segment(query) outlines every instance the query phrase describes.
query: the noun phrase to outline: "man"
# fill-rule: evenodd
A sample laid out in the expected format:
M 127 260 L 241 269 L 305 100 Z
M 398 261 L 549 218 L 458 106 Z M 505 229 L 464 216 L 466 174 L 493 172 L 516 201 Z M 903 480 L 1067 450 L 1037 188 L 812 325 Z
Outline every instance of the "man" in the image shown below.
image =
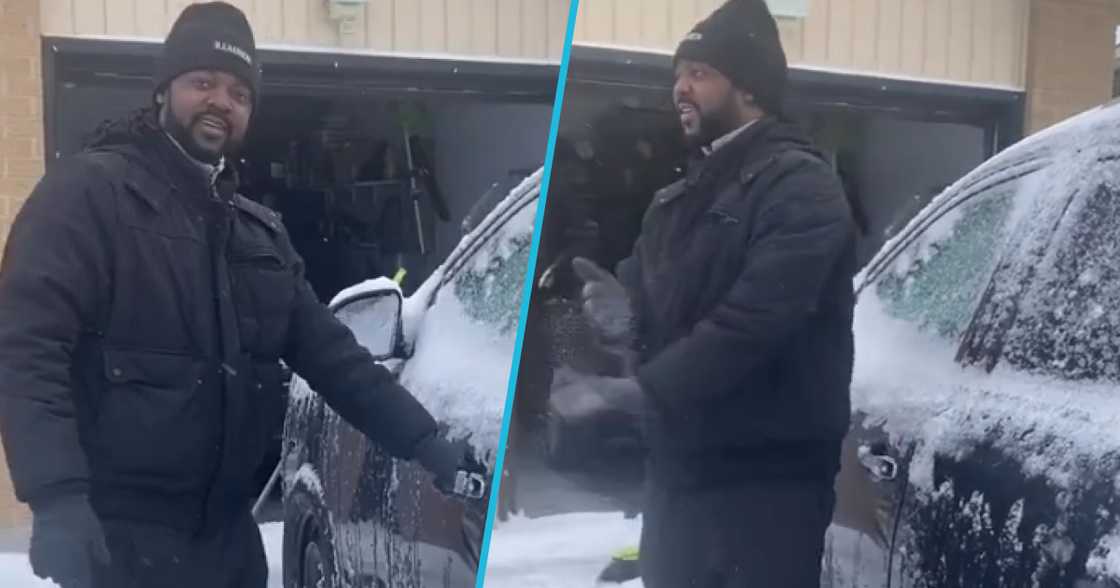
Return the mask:
M 824 535 L 832 514 L 841 443 L 849 425 L 849 386 L 853 356 L 852 324 L 855 227 L 840 182 L 823 157 L 800 131 L 780 118 L 788 68 L 775 23 L 763 0 L 731 0 L 694 28 L 676 50 L 673 97 L 686 138 L 698 153 L 685 178 L 659 191 L 647 212 L 633 255 L 619 264 L 616 279 L 587 260 L 574 261 L 584 282 L 585 311 L 608 347 L 630 346 L 637 354 L 633 378 L 589 378 L 560 392 L 570 415 L 589 416 L 613 409 L 642 414 L 649 450 L 640 567 L 646 588 L 743 586 L 783 588 L 818 587 Z
M 342 417 L 399 458 L 414 458 L 434 474 L 437 488 L 452 493 L 459 473 L 484 471 L 463 448 L 441 438 L 431 415 L 374 359 L 317 299 L 303 278 L 304 268 L 275 213 L 235 193 L 237 179 L 230 165 L 244 140 L 261 91 L 253 34 L 243 14 L 226 3 L 187 6 L 165 41 L 152 108 L 104 129 L 95 147 L 56 166 L 35 189 L 11 229 L 0 277 L 0 428 L 17 496 L 31 507 L 34 515 L 30 559 L 35 573 L 66 588 L 265 587 L 267 571 L 260 535 L 249 513 L 253 474 L 285 409 L 275 398 L 283 360 L 310 383 Z

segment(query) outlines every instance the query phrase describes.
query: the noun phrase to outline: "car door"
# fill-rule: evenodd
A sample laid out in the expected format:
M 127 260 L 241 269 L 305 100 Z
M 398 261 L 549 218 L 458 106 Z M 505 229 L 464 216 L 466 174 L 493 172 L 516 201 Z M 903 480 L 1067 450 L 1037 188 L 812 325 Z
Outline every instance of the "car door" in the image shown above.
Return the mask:
M 980 376 L 963 383 L 964 392 L 936 418 L 939 436 L 923 441 L 932 446 L 932 485 L 929 492 L 916 494 L 905 509 L 905 545 L 916 555 L 907 586 L 1115 586 L 1120 577 L 1116 539 L 1120 514 L 1117 485 L 1120 462 L 1120 440 L 1115 436 L 1120 412 L 1120 316 L 1116 313 L 1120 284 L 1116 263 L 1120 243 L 1120 165 L 1115 148 L 1086 147 L 1075 150 L 1081 156 L 1053 164 L 1044 186 L 1061 206 L 1042 210 L 1030 221 L 1033 228 L 1014 253 L 1019 263 L 1003 265 L 987 288 L 956 357 Z
M 533 235 L 540 173 L 531 176 L 490 214 L 456 252 L 452 254 L 437 275 L 438 287 L 416 328 L 412 352 L 400 374 L 400 381 L 433 413 L 450 439 L 468 441 L 479 459 L 493 467 L 498 446 Z M 392 493 L 390 543 L 391 586 L 473 586 L 487 508 L 487 501 L 470 503 L 446 498 L 433 489 L 429 475 L 411 462 L 397 462 Z
M 825 557 L 826 585 L 838 587 L 898 586 L 912 560 L 915 540 L 903 541 L 913 524 L 915 493 L 927 491 L 932 484 L 930 452 L 924 450 L 942 403 L 952 401 L 962 367 L 955 357 L 959 346 L 993 276 L 1020 239 L 1039 195 L 1037 184 L 1046 162 L 1027 160 L 959 182 L 913 222 L 903 235 L 889 244 L 863 274 L 855 316 L 856 358 L 852 385 L 853 425 L 845 444 L 841 475 L 837 479 L 838 501 Z

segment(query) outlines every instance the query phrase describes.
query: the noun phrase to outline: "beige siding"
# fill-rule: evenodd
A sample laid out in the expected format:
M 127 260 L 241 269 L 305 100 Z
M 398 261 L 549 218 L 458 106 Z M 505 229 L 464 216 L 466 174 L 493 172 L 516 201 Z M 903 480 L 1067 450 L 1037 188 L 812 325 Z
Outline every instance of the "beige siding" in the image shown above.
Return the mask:
M 39 34 L 41 22 L 38 0 L 0 0 L 0 110 L 0 248 L 2 248 L 14 217 L 44 170 L 42 103 L 42 76 Z M 29 511 L 16 501 L 2 447 L 0 445 L 0 530 L 29 523 Z M 68 12 L 57 20 L 72 21 L 74 14 Z
M 361 12 L 355 32 L 352 36 L 341 35 L 339 23 L 330 19 L 326 0 L 229 0 L 245 12 L 252 22 L 259 44 L 288 44 L 436 54 L 449 53 L 471 55 L 560 60 L 569 10 L 569 0 L 369 0 Z M 192 0 L 41 0 L 40 21 L 44 35 L 106 35 L 159 38 L 164 36 L 180 12 Z M 665 18 L 622 22 L 617 33 L 628 39 L 638 40 L 650 29 L 662 29 L 661 36 L 668 38 L 668 10 L 671 0 L 648 0 L 666 11 Z M 616 34 L 613 20 L 609 20 L 610 34 Z M 608 13 L 616 7 L 607 5 Z
M 809 0 L 807 18 L 779 18 L 779 28 L 791 63 L 968 83 L 993 84 L 1021 88 L 1025 87 L 1027 25 L 1029 18 L 1029 0 Z M 577 43 L 602 44 L 671 51 L 693 23 L 709 14 L 721 1 L 698 0 L 582 0 L 575 39 Z

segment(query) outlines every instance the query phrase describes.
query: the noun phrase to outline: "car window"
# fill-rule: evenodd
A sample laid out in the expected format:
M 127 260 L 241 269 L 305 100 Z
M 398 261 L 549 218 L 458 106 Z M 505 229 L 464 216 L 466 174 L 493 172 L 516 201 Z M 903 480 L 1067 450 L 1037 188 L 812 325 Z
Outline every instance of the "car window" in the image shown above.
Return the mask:
M 1034 182 L 1035 173 L 989 184 L 963 203 L 949 210 L 925 229 L 899 254 L 874 283 L 874 290 L 889 315 L 915 324 L 923 331 L 953 340 L 958 339 L 966 328 L 1015 223 L 1013 211 Z
M 1106 172 L 1100 183 L 1083 190 L 1072 202 L 1065 214 L 1049 252 L 1037 264 L 1035 281 L 1017 304 L 1016 318 L 1009 329 L 1002 359 L 1016 367 L 1079 380 L 1086 379 L 1120 381 L 1120 270 L 1116 266 L 1120 252 L 1120 164 L 1111 160 L 1098 169 Z
M 504 335 L 512 334 L 517 325 L 532 239 L 532 226 L 535 207 L 529 206 L 523 208 L 473 253 L 452 279 L 452 294 L 460 301 L 467 316 L 486 325 Z

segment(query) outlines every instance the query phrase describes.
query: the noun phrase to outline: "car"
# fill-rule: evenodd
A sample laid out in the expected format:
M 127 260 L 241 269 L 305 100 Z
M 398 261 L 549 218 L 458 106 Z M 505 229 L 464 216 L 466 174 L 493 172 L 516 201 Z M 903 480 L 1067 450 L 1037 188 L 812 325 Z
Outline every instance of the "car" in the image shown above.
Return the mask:
M 281 467 L 284 499 L 283 577 L 285 588 L 475 586 L 489 498 L 475 501 L 448 497 L 435 490 L 430 475 L 411 462 L 393 458 L 346 423 L 297 375 L 291 387 Z M 543 173 L 539 168 L 516 186 L 484 216 L 473 211 L 468 233 L 444 262 L 407 300 L 396 283 L 387 279 L 369 280 L 338 293 L 329 307 L 377 359 L 434 414 L 446 438 L 467 441 L 479 459 L 493 469 L 498 446 Z
M 854 326 L 856 354 L 852 388 L 853 424 L 837 485 L 838 505 L 825 556 L 824 586 L 959 587 L 1043 586 L 1087 588 L 1120 584 L 1120 265 L 1120 103 L 1110 103 L 1043 131 L 998 154 L 945 190 L 878 252 L 856 279 L 858 295 Z

